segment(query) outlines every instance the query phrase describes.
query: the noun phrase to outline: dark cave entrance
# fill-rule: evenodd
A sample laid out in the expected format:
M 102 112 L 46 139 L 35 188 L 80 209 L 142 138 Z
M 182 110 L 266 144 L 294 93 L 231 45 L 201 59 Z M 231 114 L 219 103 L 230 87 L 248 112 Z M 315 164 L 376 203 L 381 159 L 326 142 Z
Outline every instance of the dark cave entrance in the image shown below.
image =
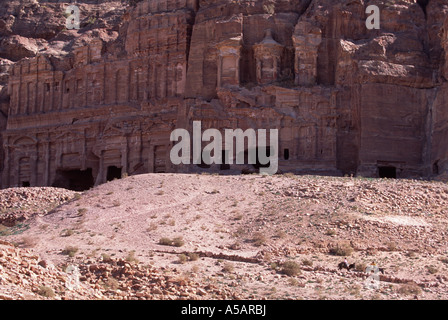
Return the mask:
M 54 183 L 51 185 L 54 187 L 58 187 L 67 189 L 75 191 L 84 191 L 89 189 L 94 186 L 94 179 L 91 167 L 86 170 L 56 170 L 56 177 Z
M 290 153 L 289 149 L 284 149 L 284 153 L 283 156 L 284 160 L 289 160 L 290 156 Z
M 424 13 L 425 17 L 427 17 L 427 12 L 426 8 L 429 2 L 429 0 L 417 0 L 418 5 L 421 7 Z
M 396 167 L 390 166 L 381 166 L 383 167 L 378 167 L 378 173 L 380 178 L 383 178 L 396 179 L 397 177 Z
M 253 167 L 258 170 L 261 168 L 266 168 L 270 167 L 270 161 L 266 164 L 261 164 L 259 157 L 260 154 L 266 155 L 266 157 L 271 157 L 272 153 L 271 148 L 270 146 L 266 147 L 257 147 L 256 151 L 257 153 L 257 159 L 255 164 L 253 164 Z
M 226 163 L 227 156 L 229 153 L 229 151 L 227 150 L 222 150 L 222 164 L 220 166 L 220 170 L 230 170 L 230 164 Z
M 254 163 L 249 163 L 249 152 L 247 149 L 244 153 L 244 163 L 247 164 L 251 164 L 253 168 L 259 171 L 260 168 L 266 168 L 270 167 L 270 161 L 266 164 L 261 164 L 259 156 L 261 154 L 266 155 L 266 157 L 271 157 L 272 153 L 271 148 L 270 146 L 266 147 L 258 147 L 255 149 L 256 155 L 256 162 Z
M 439 160 L 438 160 L 434 162 L 432 167 L 432 171 L 434 175 L 438 175 L 440 170 L 439 169 Z
M 111 181 L 115 179 L 121 179 L 122 175 L 122 169 L 115 166 L 109 166 L 107 169 L 107 181 Z

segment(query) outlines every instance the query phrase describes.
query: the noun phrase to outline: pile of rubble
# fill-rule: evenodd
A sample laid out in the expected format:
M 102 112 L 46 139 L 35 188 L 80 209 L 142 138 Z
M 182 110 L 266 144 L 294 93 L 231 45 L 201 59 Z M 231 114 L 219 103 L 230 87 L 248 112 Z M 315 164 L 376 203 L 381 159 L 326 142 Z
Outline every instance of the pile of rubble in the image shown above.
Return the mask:
M 181 275 L 164 268 L 159 269 L 137 263 L 132 263 L 122 259 L 100 258 L 96 259 L 78 260 L 59 266 L 55 266 L 46 260 L 42 260 L 30 250 L 17 248 L 6 242 L 0 241 L 0 300 L 33 299 L 90 299 L 147 300 L 155 300 L 159 299 L 170 300 L 182 299 L 191 300 L 212 298 L 213 299 L 236 299 L 243 298 L 236 294 L 229 288 L 220 288 L 215 284 L 200 284 L 187 275 Z
M 70 291 L 66 290 L 67 273 L 58 269 L 53 265 L 41 259 L 30 251 L 26 249 L 15 248 L 13 245 L 2 241 L 0 244 L 0 299 L 6 300 L 25 299 L 43 299 L 47 298 L 60 299 L 65 298 L 70 299 L 91 298 L 100 297 L 95 290 L 85 286 L 82 287 L 82 292 L 78 291 Z
M 378 212 L 389 213 L 412 216 L 424 216 L 429 213 L 440 214 L 447 214 L 446 208 L 448 208 L 448 185 L 443 183 L 438 183 L 434 182 L 430 183 L 416 180 L 378 180 L 358 178 L 336 179 L 329 178 L 323 179 L 309 178 L 311 179 L 299 179 L 285 187 L 277 187 L 278 190 L 273 190 L 285 195 L 295 197 L 302 199 L 315 199 L 319 201 L 344 205 L 350 205 L 363 212 Z
M 0 224 L 7 226 L 14 226 L 16 223 L 21 222 L 36 214 L 42 215 L 47 213 L 56 207 L 69 200 L 75 196 L 76 192 L 60 188 L 48 187 L 34 187 L 32 188 L 13 188 L 0 190 Z

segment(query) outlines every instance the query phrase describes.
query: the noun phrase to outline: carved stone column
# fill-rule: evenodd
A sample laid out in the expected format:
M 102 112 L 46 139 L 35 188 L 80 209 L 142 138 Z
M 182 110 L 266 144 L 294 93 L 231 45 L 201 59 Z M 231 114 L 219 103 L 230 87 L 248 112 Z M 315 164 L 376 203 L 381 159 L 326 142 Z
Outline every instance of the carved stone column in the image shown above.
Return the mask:
M 295 81 L 296 85 L 307 86 L 315 85 L 317 80 L 317 58 L 319 45 L 321 44 L 322 38 L 322 31 L 308 22 L 299 22 L 296 26 L 292 39 L 293 39 L 295 50 Z

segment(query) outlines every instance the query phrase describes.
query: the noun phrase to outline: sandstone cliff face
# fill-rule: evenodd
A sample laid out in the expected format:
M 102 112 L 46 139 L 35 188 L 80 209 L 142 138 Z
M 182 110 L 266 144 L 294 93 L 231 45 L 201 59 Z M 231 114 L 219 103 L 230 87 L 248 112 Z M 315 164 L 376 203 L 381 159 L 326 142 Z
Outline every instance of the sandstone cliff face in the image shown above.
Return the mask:
M 396 1 L 266 0 L 260 1 L 142 0 L 118 18 L 108 19 L 100 15 L 97 27 L 84 26 L 84 31 L 39 31 L 42 38 L 15 31 L 25 29 L 26 21 L 4 17 L 3 40 L 10 45 L 2 46 L 3 57 L 17 62 L 10 67 L 6 112 L 0 115 L 0 122 L 7 123 L 3 130 L 3 164 L 2 187 L 22 185 L 52 185 L 81 190 L 124 174 L 151 172 L 193 172 L 199 170 L 221 171 L 229 168 L 216 165 L 206 169 L 195 166 L 173 166 L 169 160 L 170 134 L 174 128 L 191 128 L 192 121 L 201 120 L 203 128 L 279 129 L 279 162 L 281 171 L 358 174 L 370 176 L 427 177 L 443 173 L 447 169 L 448 150 L 444 142 L 447 136 L 446 117 L 448 30 L 446 16 L 448 5 L 443 0 L 419 1 Z M 367 30 L 365 9 L 371 3 L 381 8 L 381 26 L 379 30 Z M 40 41 L 49 47 L 46 52 L 36 52 L 31 59 L 29 45 L 38 49 Z M 32 6 L 27 15 L 40 14 L 41 3 Z M 241 172 L 246 167 L 233 165 L 228 172 Z M 96 6 L 113 7 L 110 1 L 97 1 Z M 92 10 L 85 9 L 84 21 L 91 21 Z M 55 14 L 54 23 L 62 23 Z M 20 45 L 24 37 L 30 43 Z

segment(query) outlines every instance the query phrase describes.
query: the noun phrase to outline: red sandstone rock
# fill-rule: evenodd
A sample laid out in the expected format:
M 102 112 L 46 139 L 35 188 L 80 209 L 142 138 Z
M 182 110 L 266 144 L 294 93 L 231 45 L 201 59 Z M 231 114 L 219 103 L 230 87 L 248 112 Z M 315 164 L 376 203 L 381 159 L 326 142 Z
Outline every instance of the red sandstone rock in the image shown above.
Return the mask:
M 19 5 L 15 1 L 4 8 L 1 23 L 5 54 L 14 60 L 37 53 L 35 57 L 22 59 L 10 69 L 8 113 L 0 114 L 0 129 L 3 133 L 2 175 L 1 186 L 56 186 L 82 190 L 120 176 L 151 172 L 192 172 L 203 170 L 195 166 L 175 167 L 169 161 L 170 133 L 175 128 L 190 128 L 192 120 L 201 120 L 203 128 L 276 128 L 280 130 L 279 166 L 281 171 L 356 174 L 370 176 L 433 177 L 446 171 L 448 155 L 445 103 L 446 95 L 447 5 L 442 0 L 435 0 L 423 7 L 413 1 L 381 5 L 381 30 L 368 30 L 365 26 L 366 14 L 364 1 L 308 0 L 257 2 L 238 1 L 144 0 L 126 10 L 116 2 L 102 1 L 97 4 L 80 4 L 83 17 L 80 31 L 64 30 L 60 4 L 49 4 L 47 8 L 35 1 Z M 230 165 L 230 172 L 249 170 L 243 166 Z M 213 165 L 208 171 L 220 171 L 222 167 Z M 121 14 L 105 14 L 114 10 Z

